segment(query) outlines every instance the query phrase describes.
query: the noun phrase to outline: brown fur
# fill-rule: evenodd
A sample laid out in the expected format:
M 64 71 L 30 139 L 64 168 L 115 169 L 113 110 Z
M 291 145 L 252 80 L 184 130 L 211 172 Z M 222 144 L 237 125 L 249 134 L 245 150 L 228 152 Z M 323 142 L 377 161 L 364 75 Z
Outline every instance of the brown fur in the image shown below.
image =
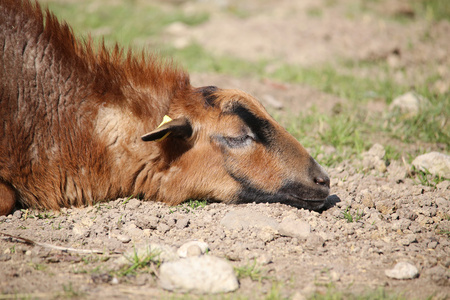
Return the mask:
M 90 41 L 82 43 L 75 38 L 69 26 L 59 22 L 48 10 L 43 14 L 38 4 L 33 5 L 27 0 L 0 0 L 0 118 L 3 122 L 0 128 L 0 214 L 8 214 L 17 202 L 20 206 L 53 209 L 70 206 L 90 205 L 96 202 L 132 195 L 176 205 L 189 198 L 203 198 L 226 202 L 269 201 L 293 202 L 307 207 L 318 208 L 329 193 L 329 178 L 298 142 L 270 117 L 258 101 L 249 95 L 235 90 L 222 90 L 210 87 L 197 89 L 190 86 L 188 74 L 153 56 L 136 58 L 130 52 L 124 53 L 117 45 L 111 52 L 102 45 L 97 52 Z M 169 115 L 175 121 L 155 130 L 164 115 Z M 158 142 L 160 134 L 171 132 L 168 138 Z

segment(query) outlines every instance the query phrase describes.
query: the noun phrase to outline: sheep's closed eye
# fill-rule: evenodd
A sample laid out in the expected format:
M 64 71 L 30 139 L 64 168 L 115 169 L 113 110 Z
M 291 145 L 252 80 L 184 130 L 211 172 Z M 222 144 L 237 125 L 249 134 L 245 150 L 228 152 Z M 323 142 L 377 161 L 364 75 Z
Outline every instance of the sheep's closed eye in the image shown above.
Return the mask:
M 227 146 L 231 148 L 235 148 L 244 147 L 248 145 L 254 140 L 251 136 L 247 135 L 242 135 L 244 136 L 232 137 L 224 137 L 224 140 Z
M 251 144 L 255 139 L 253 135 L 251 134 L 246 134 L 239 136 L 235 137 L 227 136 L 219 136 L 215 138 L 222 144 L 229 148 L 242 148 Z

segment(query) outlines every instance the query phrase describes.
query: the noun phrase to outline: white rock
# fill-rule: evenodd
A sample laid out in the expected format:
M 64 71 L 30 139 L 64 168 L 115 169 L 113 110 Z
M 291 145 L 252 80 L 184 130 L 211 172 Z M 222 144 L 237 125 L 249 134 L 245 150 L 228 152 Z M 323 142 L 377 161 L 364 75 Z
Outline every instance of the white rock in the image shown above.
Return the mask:
M 248 208 L 244 208 L 242 209 L 228 212 L 222 219 L 220 222 L 220 224 L 230 230 L 236 230 L 247 229 L 253 227 L 262 229 L 268 227 L 276 230 L 278 227 L 278 222 L 273 218 L 267 216 L 263 214 Z
M 429 101 L 425 98 L 413 92 L 409 92 L 405 94 L 398 97 L 394 99 L 389 108 L 391 111 L 398 109 L 401 113 L 413 115 L 417 115 L 421 109 L 429 104 Z
M 164 31 L 167 34 L 179 36 L 184 35 L 189 29 L 189 27 L 185 24 L 181 22 L 174 22 L 166 27 Z
M 117 234 L 117 239 L 123 243 L 127 243 L 131 241 L 131 238 L 129 236 L 120 234 L 118 236 Z
M 369 150 L 369 151 L 362 153 L 363 160 L 362 162 L 364 169 L 368 170 L 375 169 L 379 171 L 380 172 L 386 172 L 387 170 L 385 162 L 383 158 L 384 158 L 385 154 L 385 150 L 383 146 L 377 143 L 376 142 Z
M 369 150 L 367 153 L 368 154 L 372 156 L 373 156 L 377 157 L 381 159 L 384 158 L 385 154 L 385 150 L 383 146 L 381 144 L 375 143 Z
M 86 226 L 84 226 L 81 222 L 79 223 L 75 223 L 72 230 L 75 235 L 78 236 L 88 236 L 90 232 L 90 228 Z
M 388 277 L 401 280 L 406 279 L 411 279 L 416 278 L 419 274 L 418 269 L 413 265 L 409 263 L 405 262 L 400 262 L 395 265 L 393 269 L 385 270 L 385 275 Z
M 307 297 L 306 297 L 301 293 L 297 291 L 292 297 L 292 300 L 307 300 Z
M 266 94 L 262 96 L 261 100 L 266 104 L 276 109 L 280 109 L 279 110 L 283 109 L 283 103 L 282 103 L 276 99 L 276 98 L 271 95 L 267 94 Z
M 22 212 L 23 211 L 17 210 L 13 213 L 13 217 L 19 219 L 22 217 Z
M 160 268 L 159 277 L 159 283 L 162 288 L 167 290 L 186 293 L 195 293 L 202 294 L 230 292 L 236 290 L 239 285 L 233 268 L 226 260 L 206 254 L 205 256 L 191 257 L 170 262 L 163 263 Z
M 286 217 L 288 218 L 284 218 L 279 227 L 279 233 L 286 236 L 300 238 L 306 238 L 310 235 L 311 229 L 309 223 L 296 219 L 290 218 L 292 217 Z
M 191 241 L 182 245 L 177 251 L 178 256 L 182 258 L 184 258 L 192 256 L 198 256 L 204 254 L 209 248 L 208 244 L 203 241 Z
M 439 176 L 446 178 L 450 178 L 450 156 L 437 152 L 429 152 L 431 153 L 424 154 L 417 157 L 413 160 L 412 165 L 417 169 L 424 171 L 428 170 L 431 174 Z
M 448 180 L 444 180 L 446 181 L 443 181 L 436 185 L 437 188 L 441 190 L 445 190 L 450 189 L 450 181 Z
M 81 221 L 81 224 L 86 227 L 90 227 L 93 226 L 94 222 L 91 218 L 85 217 L 87 218 L 83 218 Z
M 274 240 L 275 236 L 278 232 L 271 228 L 267 228 L 262 230 L 261 230 L 258 235 L 258 238 L 265 242 L 269 242 L 273 240 Z

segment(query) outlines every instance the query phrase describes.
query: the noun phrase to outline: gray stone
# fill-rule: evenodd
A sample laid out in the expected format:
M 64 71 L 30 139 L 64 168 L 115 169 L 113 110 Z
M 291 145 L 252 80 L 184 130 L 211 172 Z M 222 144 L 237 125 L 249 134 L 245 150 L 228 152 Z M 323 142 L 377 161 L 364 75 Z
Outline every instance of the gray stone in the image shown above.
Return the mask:
M 275 235 L 279 232 L 271 228 L 266 228 L 264 229 L 263 229 L 257 234 L 258 238 L 262 240 L 262 241 L 266 243 L 274 240 L 275 236 Z
M 157 227 L 157 230 L 162 233 L 165 233 L 169 231 L 170 230 L 170 226 L 166 224 L 163 223 L 159 223 Z
M 403 180 L 408 176 L 409 172 L 409 166 L 402 162 L 396 161 L 391 161 L 389 166 L 387 167 L 388 177 L 390 179 L 394 180 L 397 182 L 405 181 Z
M 137 237 L 141 237 L 143 233 L 143 230 L 142 230 L 136 226 L 133 222 L 128 222 L 130 223 L 126 223 L 123 227 L 124 235 L 127 235 L 133 238 Z
M 135 222 L 136 226 L 142 229 L 156 229 L 160 220 L 160 219 L 154 216 L 149 216 L 144 214 L 138 217 Z
M 291 218 L 293 217 L 288 217 L 284 219 L 283 220 L 279 226 L 279 233 L 286 236 L 300 238 L 306 238 L 310 235 L 311 229 L 309 223 L 296 219 Z
M 177 229 L 182 229 L 188 227 L 190 221 L 189 218 L 185 218 L 187 217 L 183 218 L 177 219 L 176 226 Z
M 384 200 L 382 201 L 378 201 L 376 204 L 376 209 L 383 214 L 391 214 L 397 210 L 397 205 L 391 200 Z
M 375 207 L 375 203 L 374 202 L 372 193 L 367 189 L 365 189 L 360 192 L 361 202 L 362 203 L 364 207 L 373 208 Z
M 431 153 L 424 154 L 417 157 L 413 160 L 412 165 L 417 169 L 423 171 L 427 171 L 434 175 L 439 176 L 446 178 L 450 178 L 450 156 L 437 152 L 429 152 Z
M 446 208 L 446 209 L 450 208 L 450 200 L 448 200 L 444 198 L 440 197 L 435 200 L 435 202 L 438 208 L 442 209 Z
M 292 297 L 292 300 L 307 300 L 308 298 L 304 295 L 301 293 L 297 291 L 297 293 L 296 291 Z
M 436 248 L 438 244 L 438 242 L 436 241 L 432 241 L 427 244 L 428 249 L 436 249 Z
M 437 265 L 425 271 L 425 274 L 434 282 L 438 285 L 443 286 L 450 286 L 450 274 L 447 270 L 447 269 L 440 265 Z
M 399 230 L 403 231 L 407 229 L 411 224 L 411 220 L 403 218 L 404 219 L 397 220 L 392 222 L 392 229 L 395 230 Z
M 398 110 L 403 114 L 407 114 L 411 116 L 417 115 L 420 111 L 422 109 L 428 105 L 429 101 L 425 98 L 413 92 L 409 92 L 394 99 L 389 108 L 391 111 Z
M 407 279 L 412 279 L 418 277 L 419 273 L 417 268 L 413 265 L 407 262 L 400 262 L 395 265 L 393 269 L 385 270 L 385 275 L 390 278 L 402 280 Z
M 84 218 L 79 222 L 75 223 L 72 229 L 73 233 L 77 236 L 83 236 L 88 237 L 90 234 L 90 228 L 92 227 L 93 223 L 93 221 L 88 218 Z
M 11 260 L 11 255 L 7 254 L 0 254 L 0 261 L 7 261 Z
M 402 238 L 398 240 L 399 245 L 408 246 L 412 243 L 416 243 L 417 241 L 416 235 L 414 234 L 407 234 Z
M 441 190 L 445 190 L 450 189 L 450 180 L 447 180 L 443 181 L 436 185 L 437 188 Z
M 130 199 L 126 204 L 126 208 L 129 209 L 133 210 L 138 208 L 141 204 L 141 201 L 137 199 L 133 198 L 134 199 Z
M 18 210 L 17 210 L 13 213 L 13 217 L 16 217 L 14 218 L 20 219 L 22 216 L 22 211 Z
M 192 293 L 203 294 L 231 292 L 237 289 L 239 285 L 233 267 L 225 260 L 217 257 L 206 255 L 205 256 L 191 257 L 170 262 L 164 263 L 161 265 L 159 273 L 159 283 L 162 288 L 167 290 L 185 293 Z
M 324 240 L 320 235 L 316 234 L 312 234 L 308 236 L 305 243 L 305 248 L 309 249 L 310 250 L 316 250 L 323 247 L 324 245 Z
M 386 172 L 387 168 L 384 159 L 383 159 L 385 155 L 385 150 L 383 146 L 379 144 L 374 144 L 369 150 L 369 151 L 362 153 L 363 160 L 362 161 L 363 167 L 365 170 L 369 170 L 374 169 L 380 172 Z
M 220 222 L 220 224 L 230 230 L 236 230 L 247 229 L 253 227 L 262 229 L 268 227 L 276 230 L 279 226 L 277 221 L 273 218 L 267 216 L 263 214 L 248 208 L 244 208 L 242 209 L 236 210 L 228 212 L 222 219 Z
M 385 154 L 385 150 L 383 146 L 381 144 L 375 143 L 366 153 L 369 155 L 377 157 L 381 159 L 384 158 Z

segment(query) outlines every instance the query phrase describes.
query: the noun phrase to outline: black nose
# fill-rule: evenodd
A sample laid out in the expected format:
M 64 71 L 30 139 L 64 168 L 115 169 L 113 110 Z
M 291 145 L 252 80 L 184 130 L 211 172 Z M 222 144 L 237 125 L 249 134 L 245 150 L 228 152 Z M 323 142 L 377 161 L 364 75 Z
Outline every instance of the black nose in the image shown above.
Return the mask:
M 330 186 L 330 181 L 329 177 L 323 176 L 324 177 L 319 176 L 314 178 L 314 182 L 318 185 L 320 185 L 325 186 L 329 188 Z

